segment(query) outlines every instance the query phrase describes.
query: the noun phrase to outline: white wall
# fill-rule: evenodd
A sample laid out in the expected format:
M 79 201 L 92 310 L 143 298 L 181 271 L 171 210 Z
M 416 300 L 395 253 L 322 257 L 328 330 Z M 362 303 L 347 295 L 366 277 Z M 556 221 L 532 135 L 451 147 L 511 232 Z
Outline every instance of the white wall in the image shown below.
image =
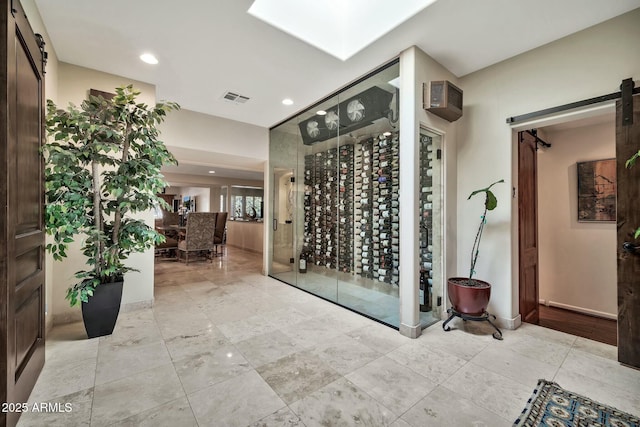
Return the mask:
M 89 89 L 94 89 L 114 93 L 116 87 L 132 84 L 137 89 L 142 92 L 138 99 L 140 102 L 144 102 L 151 106 L 156 104 L 155 93 L 155 86 L 150 84 L 103 72 L 70 64 L 63 62 L 59 62 L 59 69 L 58 93 L 60 100 L 58 103 L 60 107 L 65 107 L 68 101 L 78 105 L 85 99 L 88 93 Z M 177 112 L 170 112 L 167 117 L 171 117 Z
M 201 185 L 196 187 L 190 186 L 174 186 L 166 187 L 165 194 L 177 196 L 197 196 L 197 212 L 217 212 L 221 211 L 220 204 L 220 197 L 222 194 L 226 195 L 226 187 L 224 191 L 220 185 L 207 185 L 207 177 L 203 177 Z M 261 181 L 248 181 L 242 180 L 241 182 L 231 179 L 226 179 L 227 181 L 242 185 L 248 185 L 257 187 L 261 187 L 264 183 Z M 226 208 L 221 210 L 226 211 Z
M 228 209 L 225 207 L 221 208 L 220 203 L 220 197 L 223 193 L 221 186 L 210 186 L 210 207 L 212 212 L 226 211 Z M 224 193 L 226 196 L 226 188 Z
M 633 76 L 636 80 L 640 79 L 640 60 L 637 43 L 640 38 L 640 9 L 631 12 L 606 22 L 461 78 L 460 85 L 464 92 L 464 115 L 460 122 L 458 138 L 458 265 L 465 265 L 470 252 L 481 207 L 481 200 L 466 201 L 467 194 L 483 185 L 504 177 L 506 183 L 495 189 L 500 204 L 489 216 L 477 266 L 478 278 L 488 280 L 493 286 L 489 310 L 501 318 L 502 323 L 518 324 L 517 206 L 517 199 L 510 200 L 511 187 L 517 186 L 517 164 L 512 160 L 515 144 L 512 129 L 505 122 L 505 118 L 618 91 L 622 79 Z
M 210 212 L 215 211 L 210 208 L 210 187 L 182 187 L 181 192 L 182 196 L 196 196 L 196 212 Z
M 617 317 L 616 223 L 577 222 L 577 162 L 611 158 L 615 158 L 615 127 L 614 118 L 610 117 L 610 122 L 570 129 L 553 130 L 549 128 L 544 130 L 544 140 L 553 144 L 551 148 L 538 153 L 539 294 L 541 299 L 574 307 L 589 312 Z
M 168 147 L 179 147 L 185 149 L 199 150 L 235 156 L 254 158 L 266 161 L 268 156 L 268 129 L 266 128 L 236 121 L 186 110 L 180 110 L 169 115 L 159 127 L 162 133 L 162 139 Z
M 211 191 L 211 187 L 191 187 L 171 186 L 165 188 L 165 194 L 174 195 L 174 199 L 187 196 L 196 197 L 196 212 L 212 212 L 217 210 L 211 210 L 211 196 L 210 198 Z
M 140 100 L 150 105 L 155 105 L 155 86 L 109 74 L 60 62 L 58 70 L 58 107 L 64 107 L 70 102 L 79 105 L 85 98 L 90 88 L 113 93 L 115 88 L 122 85 L 133 84 L 135 88 L 141 90 Z M 81 318 L 80 307 L 70 308 L 65 298 L 67 288 L 75 282 L 74 273 L 79 270 L 86 268 L 85 259 L 79 251 L 80 243 L 78 240 L 68 252 L 69 256 L 65 261 L 49 264 L 53 274 L 52 293 L 52 311 L 54 324 L 77 320 Z M 153 300 L 154 278 L 154 258 L 153 249 L 142 253 L 131 255 L 126 264 L 141 271 L 126 274 L 122 302 L 123 306 L 133 307 L 139 304 L 146 305 L 151 304 Z M 139 215 L 149 226 L 154 227 L 154 219 L 153 212 L 149 211 Z

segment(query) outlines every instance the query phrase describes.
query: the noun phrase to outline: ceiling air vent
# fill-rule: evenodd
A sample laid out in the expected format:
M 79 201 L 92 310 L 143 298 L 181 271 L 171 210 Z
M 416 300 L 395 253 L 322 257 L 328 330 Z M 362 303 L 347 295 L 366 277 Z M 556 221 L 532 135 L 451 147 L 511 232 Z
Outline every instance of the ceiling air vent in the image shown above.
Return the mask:
M 224 100 L 238 104 L 243 104 L 247 102 L 250 98 L 233 92 L 228 91 L 224 93 L 222 97 Z

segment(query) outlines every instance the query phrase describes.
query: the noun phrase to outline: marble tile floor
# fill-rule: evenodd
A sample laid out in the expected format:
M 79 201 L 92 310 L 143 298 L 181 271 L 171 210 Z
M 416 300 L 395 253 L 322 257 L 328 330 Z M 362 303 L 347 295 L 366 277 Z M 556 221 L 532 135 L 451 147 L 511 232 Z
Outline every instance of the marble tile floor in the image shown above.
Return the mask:
M 400 323 L 398 291 L 395 286 L 368 279 L 352 282 L 334 277 L 329 274 L 322 274 L 310 271 L 304 274 L 299 274 L 294 271 L 275 273 L 274 277 L 287 283 L 296 283 L 298 287 L 330 301 L 335 301 L 344 306 L 398 328 Z M 420 313 L 421 325 L 425 328 L 433 324 L 438 320 L 431 311 Z M 341 273 L 344 277 L 348 275 Z
M 555 381 L 566 388 L 636 415 L 640 414 L 640 372 L 617 364 L 616 347 L 528 324 L 514 331 L 504 330 L 504 341 L 494 340 L 484 324 L 458 322 L 450 333 L 442 331 L 441 322 L 427 329 L 416 341 L 403 337 L 397 331 L 260 274 L 261 256 L 229 247 L 228 255 L 213 262 L 193 262 L 188 266 L 170 261 L 156 261 L 155 307 L 121 314 L 113 336 L 87 340 L 81 323 L 55 327 L 46 340 L 46 365 L 30 398 L 30 402 L 72 403 L 71 413 L 24 413 L 18 426 L 263 426 L 391 426 L 395 427 L 454 426 L 510 426 L 522 410 L 540 377 Z

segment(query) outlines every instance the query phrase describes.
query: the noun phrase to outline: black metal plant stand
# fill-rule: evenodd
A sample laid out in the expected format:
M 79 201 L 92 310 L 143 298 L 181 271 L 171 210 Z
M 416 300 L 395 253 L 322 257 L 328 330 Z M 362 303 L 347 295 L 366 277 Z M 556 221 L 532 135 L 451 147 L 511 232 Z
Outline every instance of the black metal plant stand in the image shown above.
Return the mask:
M 458 317 L 465 321 L 486 321 L 497 331 L 492 334 L 493 338 L 499 340 L 503 340 L 502 332 L 500 330 L 491 320 L 491 318 L 496 319 L 496 316 L 489 313 L 485 311 L 479 316 L 474 316 L 466 314 L 459 312 L 452 307 L 447 310 L 447 312 L 449 315 L 448 319 L 444 322 L 442 326 L 445 331 L 449 331 L 452 329 L 447 325 L 454 317 Z

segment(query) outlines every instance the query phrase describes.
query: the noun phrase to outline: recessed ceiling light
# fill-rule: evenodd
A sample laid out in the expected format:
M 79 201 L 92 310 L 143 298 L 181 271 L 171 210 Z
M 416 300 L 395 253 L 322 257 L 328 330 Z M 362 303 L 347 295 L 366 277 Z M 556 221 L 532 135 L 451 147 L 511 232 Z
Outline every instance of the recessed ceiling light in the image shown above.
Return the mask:
M 319 110 L 315 113 L 318 115 L 323 116 L 327 114 L 327 112 L 323 110 Z
M 215 174 L 216 173 L 215 170 L 211 170 L 207 173 L 211 174 Z
M 153 54 L 147 53 L 143 53 L 145 54 L 140 55 L 140 58 L 143 62 L 154 65 L 158 64 L 159 61 L 158 60 Z
M 391 132 L 387 132 L 389 131 L 385 132 L 384 131 L 383 136 L 390 136 L 391 134 Z
M 287 98 L 283 100 L 282 99 L 282 104 L 287 105 L 291 105 L 293 104 L 293 100 L 292 100 L 288 98 Z

